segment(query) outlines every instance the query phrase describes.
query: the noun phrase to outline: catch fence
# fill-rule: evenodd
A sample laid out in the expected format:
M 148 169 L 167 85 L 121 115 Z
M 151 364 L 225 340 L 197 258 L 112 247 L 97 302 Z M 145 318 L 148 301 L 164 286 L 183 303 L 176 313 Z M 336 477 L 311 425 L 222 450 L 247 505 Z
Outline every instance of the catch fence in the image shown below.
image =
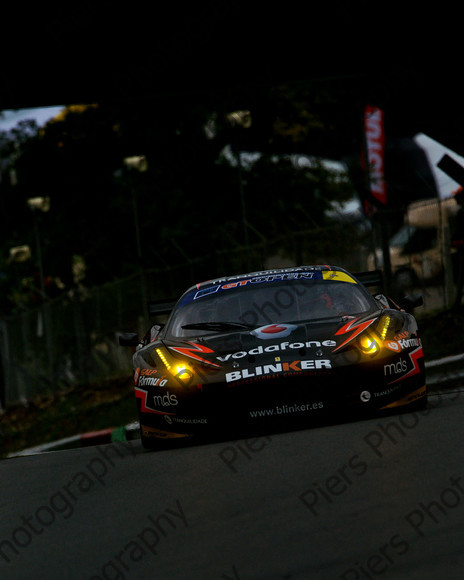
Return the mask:
M 201 280 L 270 268 L 304 264 L 329 263 L 342 266 L 353 272 L 366 270 L 373 254 L 372 234 L 352 223 L 339 226 L 296 233 L 282 239 L 224 251 L 212 251 L 206 256 L 167 268 L 145 269 L 127 278 L 96 287 L 75 289 L 43 304 L 38 308 L 13 316 L 0 318 L 0 394 L 2 407 L 30 401 L 40 395 L 77 385 L 91 385 L 96 382 L 131 373 L 131 350 L 118 345 L 118 334 L 124 331 L 136 331 L 141 337 L 150 326 L 147 305 L 148 300 L 176 299 L 187 287 Z

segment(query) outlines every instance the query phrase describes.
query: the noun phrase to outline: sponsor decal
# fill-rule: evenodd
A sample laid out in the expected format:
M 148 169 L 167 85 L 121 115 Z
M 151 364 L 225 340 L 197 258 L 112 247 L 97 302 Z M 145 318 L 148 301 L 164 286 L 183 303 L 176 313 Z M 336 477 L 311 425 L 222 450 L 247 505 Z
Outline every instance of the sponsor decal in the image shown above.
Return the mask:
M 402 398 L 381 408 L 381 410 L 387 409 L 404 406 L 412 403 L 415 401 L 425 397 L 426 393 L 426 389 L 425 384 L 416 390 Z
M 395 352 L 400 352 L 401 350 L 401 346 L 395 341 L 385 341 L 384 344 L 385 347 Z
M 160 395 L 153 395 L 153 401 L 155 406 L 174 406 L 178 405 L 178 401 L 176 395 L 168 391 L 164 394 Z
M 395 387 L 391 387 L 382 391 L 376 392 L 374 392 L 374 397 L 378 398 L 379 397 L 383 397 L 389 395 L 395 391 L 399 388 L 401 387 L 397 386 Z
M 165 386 L 167 382 L 168 382 L 166 378 L 160 377 L 157 378 L 148 376 L 139 376 L 139 378 L 136 384 L 136 385 L 140 387 L 147 386 L 156 386 L 161 387 Z
M 147 426 L 142 424 L 141 427 L 142 433 L 145 438 L 161 438 L 165 439 L 176 438 L 185 438 L 190 436 L 186 434 L 172 433 L 172 432 L 159 429 Z
M 260 327 L 251 331 L 251 334 L 261 339 L 266 340 L 272 339 L 278 337 L 282 338 L 288 336 L 293 330 L 297 329 L 297 325 L 287 324 L 273 324 Z
M 384 364 L 384 376 L 389 377 L 393 375 L 403 374 L 408 370 L 408 366 L 407 361 L 400 357 L 398 361 L 394 363 Z
M 384 377 L 391 377 L 397 375 L 402 375 L 398 378 L 388 384 L 391 384 L 399 380 L 416 374 L 420 372 L 418 361 L 423 355 L 422 347 L 420 347 L 409 353 L 408 352 L 409 361 L 401 357 L 395 362 L 384 365 Z M 409 339 L 413 341 L 417 339 Z
M 252 418 L 255 418 L 273 416 L 283 415 L 287 414 L 307 412 L 323 409 L 324 405 L 323 401 L 318 402 L 306 403 L 293 403 L 285 406 L 285 404 L 268 409 L 250 410 L 248 415 Z
M 328 369 L 332 368 L 330 359 L 320 359 L 318 360 L 298 360 L 289 362 L 261 365 L 251 368 L 229 372 L 225 374 L 226 382 L 230 382 L 263 376 L 292 372 L 297 373 L 308 370 Z
M 147 395 L 148 397 L 148 391 L 144 390 L 137 387 L 135 389 L 135 397 L 141 401 L 141 412 L 145 413 L 158 414 L 175 414 L 173 413 L 168 413 L 154 408 L 149 405 Z
M 362 322 L 358 322 L 359 319 L 352 320 L 341 327 L 334 335 L 341 335 L 346 334 L 349 332 L 353 333 L 337 347 L 333 352 L 335 352 L 350 342 L 371 325 L 378 318 L 374 318 Z
M 419 361 L 423 356 L 423 351 L 422 347 L 418 347 L 413 351 L 408 354 L 410 360 L 412 364 L 412 368 L 405 374 L 391 382 L 388 384 L 391 384 L 403 379 L 408 378 L 417 374 L 420 373 Z
M 214 354 L 214 351 L 206 346 L 190 342 L 189 341 L 190 347 L 177 347 L 169 346 L 170 349 L 178 353 L 210 365 L 219 368 L 219 365 L 208 360 L 199 355 L 202 354 Z
M 213 281 L 213 285 L 206 288 L 200 289 L 199 288 L 193 297 L 193 301 L 205 296 L 213 294 L 221 290 L 228 290 L 234 288 L 246 286 L 250 284 L 257 284 L 276 281 L 279 280 L 301 280 L 322 279 L 322 272 L 318 270 L 312 271 L 292 271 L 288 272 L 282 271 L 268 272 L 258 273 L 256 275 L 240 279 L 234 279 L 234 277 Z M 220 283 L 222 282 L 227 282 L 224 284 Z
M 310 340 L 312 341 L 288 343 L 290 342 L 283 342 L 279 344 L 274 344 L 264 347 L 260 345 L 248 351 L 239 351 L 234 353 L 230 353 L 223 356 L 218 356 L 217 359 L 223 362 L 227 362 L 230 358 L 237 359 L 246 357 L 247 355 L 254 356 L 277 351 L 284 351 L 288 349 L 294 350 L 294 349 L 323 347 L 331 347 L 336 346 L 336 342 L 332 340 L 319 341 L 315 340 Z
M 384 344 L 385 347 L 395 352 L 400 352 L 404 349 L 421 346 L 421 341 L 417 338 L 401 338 L 396 341 L 393 340 L 385 341 Z
M 165 417 L 165 421 L 170 424 L 174 423 L 191 424 L 206 424 L 208 423 L 208 419 L 204 417 L 192 418 L 179 417 L 175 415 L 176 416 L 170 416 L 166 415 Z
M 398 340 L 398 342 L 403 349 L 421 346 L 421 343 L 419 339 L 415 338 L 411 338 L 409 339 L 402 339 Z
M 371 398 L 371 393 L 368 391 L 362 391 L 360 395 L 360 400 L 363 402 L 369 402 Z
M 331 270 L 332 271 L 323 271 L 323 279 L 328 280 L 334 280 L 352 283 L 356 284 L 356 282 L 352 277 L 347 274 L 343 272 Z
M 151 376 L 157 373 L 158 372 L 157 369 L 154 369 L 145 368 L 141 369 L 138 370 L 140 370 L 139 374 L 142 376 Z
M 252 278 L 268 276 L 272 275 L 277 277 L 274 279 L 291 279 L 296 276 L 299 276 L 303 274 L 307 275 L 308 273 L 314 275 L 311 277 L 322 279 L 321 267 L 305 266 L 303 267 L 296 267 L 272 269 L 244 274 L 219 278 L 208 282 L 212 284 L 221 284 L 227 282 L 244 279 L 245 278 Z M 323 271 L 327 271 L 329 268 L 327 265 Z
M 405 339 L 409 337 L 409 333 L 408 331 L 404 331 L 400 333 L 396 335 L 395 335 L 394 339 L 396 340 Z

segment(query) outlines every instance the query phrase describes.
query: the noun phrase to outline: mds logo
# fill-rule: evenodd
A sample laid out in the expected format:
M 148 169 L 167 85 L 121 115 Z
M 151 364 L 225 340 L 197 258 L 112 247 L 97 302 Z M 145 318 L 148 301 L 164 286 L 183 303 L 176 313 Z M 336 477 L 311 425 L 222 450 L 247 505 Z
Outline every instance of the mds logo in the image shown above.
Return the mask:
M 389 377 L 404 373 L 408 370 L 407 361 L 402 358 L 400 358 L 398 362 L 384 365 L 384 376 Z

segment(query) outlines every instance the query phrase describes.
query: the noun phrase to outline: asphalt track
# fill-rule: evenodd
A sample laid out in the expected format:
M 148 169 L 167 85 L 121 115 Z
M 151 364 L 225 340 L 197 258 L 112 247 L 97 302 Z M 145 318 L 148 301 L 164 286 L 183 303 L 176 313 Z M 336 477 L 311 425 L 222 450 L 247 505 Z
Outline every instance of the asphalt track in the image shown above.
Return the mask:
M 350 580 L 379 578 L 409 579 L 462 579 L 464 568 L 464 391 L 430 396 L 430 408 L 425 411 L 261 437 L 158 452 L 144 452 L 136 441 L 12 458 L 1 462 L 0 578 L 4 580 L 29 579 L 91 579 L 250 580 L 339 579 Z

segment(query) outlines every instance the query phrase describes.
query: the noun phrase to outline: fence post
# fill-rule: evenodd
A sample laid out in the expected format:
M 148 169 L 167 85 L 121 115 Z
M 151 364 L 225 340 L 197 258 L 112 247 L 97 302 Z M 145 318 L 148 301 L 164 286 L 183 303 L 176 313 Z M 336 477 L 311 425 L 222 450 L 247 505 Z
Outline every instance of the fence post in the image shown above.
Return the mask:
M 87 358 L 91 355 L 88 349 L 87 351 L 84 338 L 85 332 L 83 323 L 84 321 L 83 317 L 80 291 L 79 290 L 75 292 L 75 297 L 72 303 L 73 317 L 74 327 L 77 349 L 79 380 L 81 382 L 88 382 Z
M 441 242 L 442 246 L 442 256 L 444 272 L 444 289 L 443 304 L 444 308 L 448 308 L 452 304 L 453 288 L 454 285 L 453 280 L 453 271 L 450 250 L 450 233 L 448 224 L 444 224 L 442 230 Z
M 6 336 L 7 326 L 3 319 L 0 323 L 0 411 L 4 411 L 6 404 L 6 387 L 7 381 L 6 382 L 7 375 L 5 362 L 8 360 L 7 352 L 8 354 L 8 345 L 6 341 Z

